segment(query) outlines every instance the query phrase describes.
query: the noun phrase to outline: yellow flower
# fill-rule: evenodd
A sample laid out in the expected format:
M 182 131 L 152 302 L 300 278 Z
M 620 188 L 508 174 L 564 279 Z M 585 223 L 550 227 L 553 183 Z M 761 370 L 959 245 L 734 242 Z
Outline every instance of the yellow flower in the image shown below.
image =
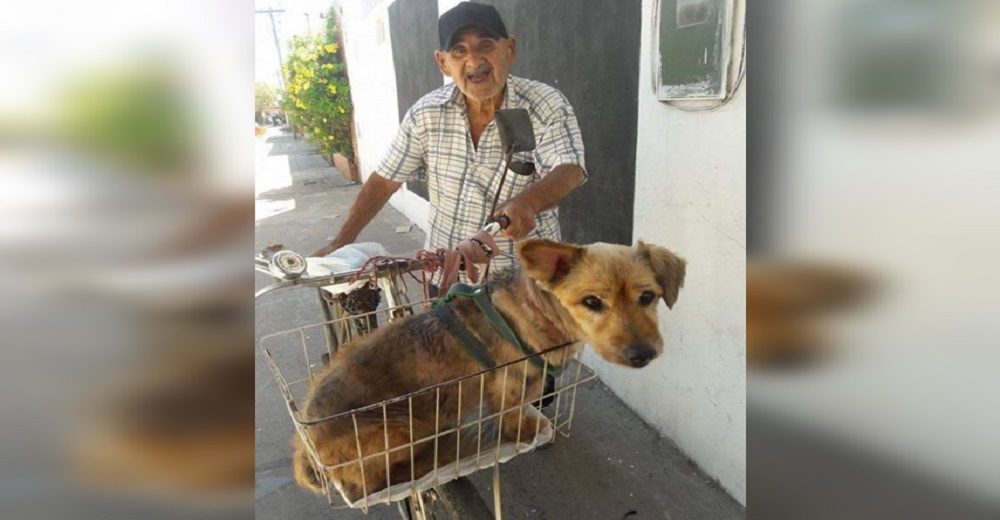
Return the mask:
M 341 107 L 342 108 L 338 108 L 338 109 L 340 113 L 345 113 L 346 111 Z
M 336 94 L 337 92 L 337 90 L 336 85 L 330 85 L 328 88 L 329 92 L 332 94 Z
M 327 44 L 323 46 L 323 49 L 329 53 L 335 53 L 337 50 L 337 45 L 332 43 L 331 44 Z

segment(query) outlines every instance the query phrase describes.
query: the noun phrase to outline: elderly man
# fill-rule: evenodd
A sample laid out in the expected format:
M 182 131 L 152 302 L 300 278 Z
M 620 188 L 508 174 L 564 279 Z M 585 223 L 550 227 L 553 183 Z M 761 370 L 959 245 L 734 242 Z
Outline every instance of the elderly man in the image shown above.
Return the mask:
M 441 72 L 454 81 L 424 96 L 406 112 L 390 151 L 364 185 L 337 237 L 312 255 L 320 257 L 352 242 L 403 183 L 423 173 L 427 179 L 430 202 L 430 226 L 427 247 L 451 249 L 480 230 L 490 217 L 508 216 L 510 223 L 496 243 L 502 252 L 513 253 L 514 240 L 527 237 L 560 240 L 557 206 L 562 199 L 586 180 L 583 142 L 573 110 L 561 92 L 545 84 L 508 75 L 517 57 L 516 40 L 509 36 L 498 12 L 493 7 L 464 1 L 439 18 L 440 49 L 434 53 Z M 530 177 L 508 175 L 504 187 L 499 185 L 504 166 L 504 156 L 494 118 L 497 109 L 527 108 L 535 131 L 537 146 L 534 152 L 521 154 L 520 159 L 536 162 L 536 173 Z M 512 257 L 500 255 L 495 261 L 496 268 L 512 264 Z M 492 216 L 489 209 L 499 188 L 502 202 Z

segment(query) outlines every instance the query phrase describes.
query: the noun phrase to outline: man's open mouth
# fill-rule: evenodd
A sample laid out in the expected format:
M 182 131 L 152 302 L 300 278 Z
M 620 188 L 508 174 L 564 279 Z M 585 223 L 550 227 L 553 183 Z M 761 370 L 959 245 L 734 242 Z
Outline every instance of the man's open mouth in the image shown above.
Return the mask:
M 489 77 L 491 70 L 489 67 L 483 67 L 466 74 L 468 80 L 473 83 L 481 83 L 487 80 Z

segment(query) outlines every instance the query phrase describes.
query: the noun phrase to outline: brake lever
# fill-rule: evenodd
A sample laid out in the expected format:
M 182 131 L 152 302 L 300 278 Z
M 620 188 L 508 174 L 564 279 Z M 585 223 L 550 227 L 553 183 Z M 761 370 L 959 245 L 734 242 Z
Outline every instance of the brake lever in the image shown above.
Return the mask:
M 502 215 L 495 220 L 490 222 L 484 227 L 484 231 L 485 231 L 492 236 L 496 236 L 501 230 L 507 228 L 510 224 L 510 219 L 507 215 Z

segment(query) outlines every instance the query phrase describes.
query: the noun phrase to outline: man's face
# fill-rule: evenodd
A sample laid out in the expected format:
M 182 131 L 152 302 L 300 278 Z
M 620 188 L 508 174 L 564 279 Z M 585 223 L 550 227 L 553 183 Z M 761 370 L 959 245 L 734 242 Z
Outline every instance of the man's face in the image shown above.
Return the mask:
M 442 73 L 450 77 L 465 96 L 480 102 L 488 101 L 501 93 L 506 82 L 509 70 L 516 58 L 515 42 L 513 38 L 492 39 L 487 32 L 478 29 L 472 29 L 461 32 L 456 38 L 456 43 L 446 52 L 437 50 L 435 55 Z

